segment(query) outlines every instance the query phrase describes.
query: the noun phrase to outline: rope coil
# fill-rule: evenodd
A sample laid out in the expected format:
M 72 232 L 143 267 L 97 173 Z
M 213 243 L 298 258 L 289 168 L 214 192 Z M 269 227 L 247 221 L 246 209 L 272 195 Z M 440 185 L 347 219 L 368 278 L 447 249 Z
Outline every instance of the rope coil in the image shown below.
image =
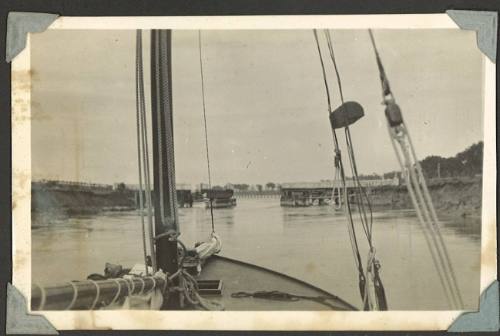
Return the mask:
M 231 297 L 236 298 L 247 298 L 252 297 L 261 299 L 265 299 L 277 301 L 292 302 L 303 300 L 307 300 L 316 302 L 327 306 L 335 310 L 339 308 L 327 300 L 335 300 L 339 298 L 335 296 L 316 296 L 298 295 L 280 291 L 276 290 L 272 290 L 270 291 L 266 291 L 244 292 L 246 291 L 235 292 L 231 294 Z
M 135 290 L 135 284 L 133 280 L 131 279 L 126 279 L 128 283 L 129 282 L 130 283 L 129 292 L 130 295 L 134 295 L 133 294 Z
M 115 303 L 119 296 L 121 292 L 121 284 L 119 280 L 117 279 L 111 279 L 113 280 L 117 283 L 118 287 L 116 294 L 112 300 L 108 305 L 108 306 L 112 306 Z
M 141 277 L 139 277 L 140 282 L 141 280 L 142 287 L 141 285 L 141 290 L 138 294 L 138 295 L 142 295 L 144 292 L 145 286 L 145 282 L 143 278 Z
M 153 292 L 155 290 L 156 286 L 156 281 L 155 277 L 151 277 L 152 281 L 153 281 L 153 285 L 151 289 L 147 294 L 149 294 Z
M 78 290 L 76 286 L 73 282 L 74 281 L 70 281 L 69 283 L 73 288 L 73 296 L 71 301 L 67 307 L 63 310 L 70 310 L 74 305 L 76 301 L 78 294 Z
M 98 302 L 100 294 L 100 289 L 99 285 L 93 280 L 89 279 L 87 280 L 93 283 L 96 288 L 96 295 L 94 300 L 89 308 L 89 310 L 94 310 Z

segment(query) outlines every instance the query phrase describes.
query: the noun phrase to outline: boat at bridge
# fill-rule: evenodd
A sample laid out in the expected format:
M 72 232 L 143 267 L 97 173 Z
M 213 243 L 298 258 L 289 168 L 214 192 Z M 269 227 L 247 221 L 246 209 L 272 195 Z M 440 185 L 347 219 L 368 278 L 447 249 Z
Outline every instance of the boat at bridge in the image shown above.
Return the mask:
M 356 193 L 358 187 L 356 181 L 349 179 L 345 181 L 345 186 L 339 181 L 304 182 L 288 183 L 282 183 L 280 191 L 280 205 L 284 207 L 303 207 L 328 205 L 333 206 L 336 210 L 341 210 L 344 197 L 342 193 L 346 193 L 350 203 L 355 204 L 357 200 Z M 360 180 L 359 183 L 369 195 L 373 189 L 388 187 L 393 187 L 401 185 L 397 177 L 393 179 L 382 179 Z

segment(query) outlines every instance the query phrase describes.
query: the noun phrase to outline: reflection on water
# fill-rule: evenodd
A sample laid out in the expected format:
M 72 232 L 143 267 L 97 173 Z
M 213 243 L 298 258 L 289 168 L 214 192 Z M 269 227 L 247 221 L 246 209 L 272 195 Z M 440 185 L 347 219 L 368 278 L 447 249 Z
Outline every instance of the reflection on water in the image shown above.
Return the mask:
M 331 207 L 281 208 L 278 199 L 240 199 L 236 208 L 214 210 L 216 230 L 223 242 L 222 255 L 253 263 L 292 275 L 332 292 L 355 305 L 361 308 L 356 271 L 345 220 L 342 212 L 335 212 Z M 32 240 L 32 263 L 33 281 L 44 284 L 85 278 L 89 273 L 102 273 L 105 262 L 131 265 L 142 260 L 141 225 L 136 212 L 124 212 L 67 218 L 37 217 L 33 219 Z M 378 257 L 382 265 L 381 276 L 385 286 L 390 309 L 399 310 L 438 310 L 447 308 L 446 301 L 416 217 L 412 211 L 374 212 L 373 234 Z M 471 218 L 449 219 L 443 218 L 442 233 L 450 254 L 465 303 L 471 309 L 477 307 L 479 292 L 480 240 L 480 220 Z M 188 246 L 207 237 L 210 231 L 210 211 L 200 208 L 182 209 L 178 210 L 182 234 L 181 238 Z M 362 256 L 366 260 L 367 250 L 360 227 L 358 237 L 361 244 Z

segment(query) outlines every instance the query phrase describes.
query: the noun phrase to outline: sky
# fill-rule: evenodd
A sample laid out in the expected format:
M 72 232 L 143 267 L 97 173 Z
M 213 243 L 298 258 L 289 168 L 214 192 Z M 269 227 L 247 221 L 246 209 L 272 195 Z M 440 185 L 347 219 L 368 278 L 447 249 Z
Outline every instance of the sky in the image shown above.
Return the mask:
M 220 30 L 202 32 L 203 63 L 208 134 L 213 184 L 315 181 L 333 178 L 333 145 L 321 68 L 312 30 Z M 48 30 L 31 36 L 32 94 L 32 171 L 33 179 L 54 179 L 101 183 L 138 183 L 135 102 L 135 31 Z M 475 33 L 458 30 L 425 30 L 374 30 L 374 36 L 397 102 L 400 106 L 420 160 L 429 155 L 452 156 L 483 138 L 482 95 L 482 55 L 476 45 Z M 387 132 L 377 67 L 367 30 L 331 30 L 345 101 L 356 101 L 364 107 L 365 116 L 350 127 L 359 171 L 364 174 L 381 173 L 396 170 L 398 166 Z M 174 133 L 177 182 L 194 184 L 207 181 L 207 175 L 197 31 L 174 31 L 172 46 Z M 326 42 L 320 34 L 334 108 L 341 105 L 332 64 L 326 53 Z M 144 51 L 146 92 L 149 93 L 149 32 L 144 32 Z M 341 147 L 346 148 L 342 130 L 340 136 Z

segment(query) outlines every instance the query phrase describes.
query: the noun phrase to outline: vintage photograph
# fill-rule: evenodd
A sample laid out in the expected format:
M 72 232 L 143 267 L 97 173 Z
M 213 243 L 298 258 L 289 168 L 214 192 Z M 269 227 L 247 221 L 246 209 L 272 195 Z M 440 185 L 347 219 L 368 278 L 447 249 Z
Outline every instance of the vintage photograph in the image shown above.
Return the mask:
M 439 311 L 478 310 L 480 290 L 484 123 L 484 55 L 477 47 L 475 32 L 455 29 L 134 29 L 118 30 L 88 29 L 54 29 L 30 35 L 31 121 L 31 311 L 84 310 L 333 311 Z

